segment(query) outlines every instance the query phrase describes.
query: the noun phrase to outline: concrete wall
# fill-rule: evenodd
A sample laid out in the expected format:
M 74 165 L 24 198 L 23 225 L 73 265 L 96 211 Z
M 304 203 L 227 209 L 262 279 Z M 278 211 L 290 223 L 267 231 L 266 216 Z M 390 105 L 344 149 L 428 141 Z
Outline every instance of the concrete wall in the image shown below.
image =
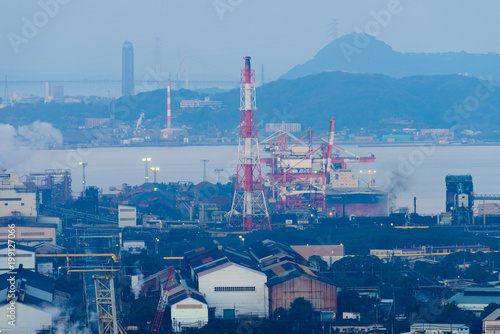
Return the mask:
M 11 311 L 6 308 L 11 304 L 3 305 L 0 309 L 0 314 L 3 314 L 0 318 L 0 331 L 7 333 L 14 333 L 33 334 L 44 327 L 46 328 L 52 325 L 52 315 L 49 313 L 29 305 L 26 305 L 20 302 L 15 302 L 15 327 L 8 324 L 9 319 L 6 315 Z

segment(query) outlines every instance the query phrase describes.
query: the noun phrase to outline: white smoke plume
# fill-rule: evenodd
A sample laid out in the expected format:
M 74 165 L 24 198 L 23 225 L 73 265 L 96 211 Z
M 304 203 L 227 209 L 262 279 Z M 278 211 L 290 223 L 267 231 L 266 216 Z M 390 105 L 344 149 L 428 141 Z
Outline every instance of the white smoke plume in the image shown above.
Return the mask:
M 61 133 L 58 129 L 54 128 L 52 124 L 44 122 L 37 121 L 25 126 L 20 126 L 16 129 L 13 125 L 0 123 L 0 169 L 13 169 L 17 167 L 27 160 L 35 150 L 60 148 L 63 141 L 63 137 Z
M 134 299 L 140 298 L 139 297 L 139 295 L 142 287 L 144 283 L 144 276 L 141 270 L 140 271 L 139 261 L 137 261 L 133 264 L 137 267 L 135 270 L 135 274 L 137 277 L 137 283 L 136 281 L 135 283 L 133 278 L 131 278 L 131 287 L 132 291 L 134 294 Z

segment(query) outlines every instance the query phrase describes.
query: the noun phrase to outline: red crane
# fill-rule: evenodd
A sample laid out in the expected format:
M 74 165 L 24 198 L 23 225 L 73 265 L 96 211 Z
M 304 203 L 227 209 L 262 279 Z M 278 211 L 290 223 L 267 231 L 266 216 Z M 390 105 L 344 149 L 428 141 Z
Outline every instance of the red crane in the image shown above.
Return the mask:
M 174 268 L 175 267 L 171 266 L 168 273 L 167 278 L 162 289 L 159 302 L 156 314 L 153 323 L 152 327 L 152 331 L 156 332 L 159 331 L 162 321 L 164 314 L 165 309 L 168 303 L 168 298 L 169 292 L 172 288 L 174 284 L 174 278 L 173 280 L 174 272 Z

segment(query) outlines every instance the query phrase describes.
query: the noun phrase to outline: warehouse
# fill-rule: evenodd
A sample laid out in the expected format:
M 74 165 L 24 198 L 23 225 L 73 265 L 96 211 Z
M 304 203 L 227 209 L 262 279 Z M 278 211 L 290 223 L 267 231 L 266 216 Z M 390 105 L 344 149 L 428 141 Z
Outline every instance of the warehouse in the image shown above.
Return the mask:
M 291 248 L 283 244 L 270 240 L 264 240 L 252 244 L 249 248 L 250 253 L 260 265 L 269 280 L 267 282 L 269 298 L 269 314 L 272 314 L 277 308 L 289 309 L 292 302 L 296 299 L 302 297 L 311 302 L 315 311 L 320 313 L 322 319 L 332 320 L 337 309 L 337 293 L 336 288 L 331 281 L 319 272 L 309 266 L 309 262 Z
M 203 294 L 209 306 L 209 317 L 216 318 L 234 319 L 239 318 L 264 318 L 268 316 L 268 290 L 266 285 L 267 277 L 259 268 L 256 262 L 247 255 L 230 248 L 214 243 L 215 244 L 191 251 L 185 254 L 187 269 L 191 274 L 191 278 L 199 292 Z
M 174 332 L 180 332 L 189 328 L 200 328 L 208 323 L 208 306 L 206 300 L 200 292 L 196 291 L 194 287 L 190 286 L 186 280 L 181 279 L 179 284 L 176 285 L 170 292 L 168 299 L 171 311 L 171 318 L 172 328 Z

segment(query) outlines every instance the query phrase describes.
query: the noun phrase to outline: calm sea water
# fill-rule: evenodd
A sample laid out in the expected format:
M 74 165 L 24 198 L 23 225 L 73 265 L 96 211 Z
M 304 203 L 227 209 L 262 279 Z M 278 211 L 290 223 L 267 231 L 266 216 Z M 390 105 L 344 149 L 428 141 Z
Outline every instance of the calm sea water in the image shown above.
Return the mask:
M 144 182 L 145 170 L 145 163 L 140 160 L 144 157 L 151 157 L 148 167 L 160 167 L 157 177 L 157 182 L 188 181 L 200 182 L 203 178 L 203 166 L 202 159 L 208 159 L 207 168 L 207 181 L 217 182 L 218 176 L 214 169 L 224 169 L 220 176 L 221 182 L 226 182 L 236 170 L 237 146 L 192 146 L 188 147 L 143 147 L 121 148 L 99 148 L 64 150 L 34 151 L 24 155 L 18 164 L 9 171 L 19 171 L 21 175 L 31 172 L 37 172 L 52 168 L 67 168 L 72 170 L 73 193 L 81 192 L 82 170 L 79 161 L 87 162 L 86 173 L 87 185 L 99 186 L 107 194 L 110 187 L 121 187 L 122 183 L 136 185 Z M 376 171 L 373 175 L 377 187 L 387 191 L 391 184 L 395 195 L 394 205 L 413 207 L 413 197 L 417 196 L 417 211 L 422 214 L 434 214 L 443 211 L 445 206 L 445 175 L 450 174 L 469 174 L 473 176 L 475 193 L 492 194 L 500 193 L 500 146 L 466 146 L 394 147 L 360 147 L 352 145 L 344 145 L 345 149 L 361 156 L 373 153 L 376 157 L 376 163 L 351 165 L 353 170 Z M 153 172 L 149 171 L 150 180 L 153 181 Z

